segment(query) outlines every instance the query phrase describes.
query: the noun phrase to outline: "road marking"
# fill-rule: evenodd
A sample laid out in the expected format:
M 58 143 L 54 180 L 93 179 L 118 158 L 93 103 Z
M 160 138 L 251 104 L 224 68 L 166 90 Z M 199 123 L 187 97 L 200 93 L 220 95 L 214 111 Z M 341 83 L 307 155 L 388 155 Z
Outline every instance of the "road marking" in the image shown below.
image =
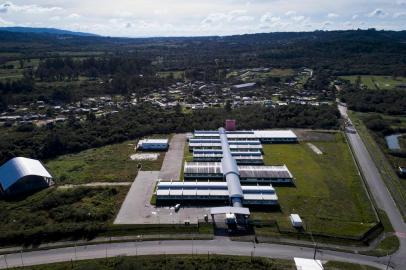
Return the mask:
M 398 236 L 400 238 L 406 238 L 406 233 L 400 232 L 397 232 L 395 233 L 397 237 Z

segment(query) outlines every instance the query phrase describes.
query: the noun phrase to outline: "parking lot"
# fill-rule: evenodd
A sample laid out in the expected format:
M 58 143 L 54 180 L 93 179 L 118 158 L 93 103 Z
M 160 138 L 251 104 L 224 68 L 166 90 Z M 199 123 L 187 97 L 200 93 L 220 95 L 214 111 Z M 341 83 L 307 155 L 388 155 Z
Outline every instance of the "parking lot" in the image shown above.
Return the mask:
M 186 134 L 175 134 L 170 143 L 170 147 L 167 152 L 161 169 L 160 171 L 140 171 L 134 181 L 113 224 L 177 224 L 187 222 L 194 224 L 198 222 L 198 219 L 204 219 L 204 216 L 209 214 L 210 210 L 206 207 L 183 207 L 182 204 L 178 211 L 174 210 L 175 202 L 173 206 L 157 207 L 151 204 L 151 199 L 158 179 L 167 180 L 179 180 L 181 171 L 186 140 Z
M 119 212 L 113 224 L 168 224 L 183 223 L 188 221 L 192 224 L 197 223 L 198 219 L 203 219 L 205 214 L 209 214 L 209 208 L 188 207 L 184 208 L 181 206 L 179 210 L 176 212 L 173 206 L 163 207 L 156 207 L 150 203 L 150 202 L 159 173 L 158 171 L 140 171 L 137 177 L 133 183 Z

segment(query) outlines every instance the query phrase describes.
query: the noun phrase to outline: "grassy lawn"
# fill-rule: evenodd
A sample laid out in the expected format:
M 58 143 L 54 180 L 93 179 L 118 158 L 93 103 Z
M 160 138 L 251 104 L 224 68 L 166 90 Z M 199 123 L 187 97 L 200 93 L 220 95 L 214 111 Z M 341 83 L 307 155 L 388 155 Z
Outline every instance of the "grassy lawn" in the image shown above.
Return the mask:
M 170 71 L 158 72 L 157 75 L 158 77 L 163 78 L 167 78 L 171 76 L 172 73 L 174 79 L 179 80 L 180 80 L 184 79 L 185 75 L 185 72 L 183 71 L 178 71 L 174 70 L 176 71 Z
M 363 252 L 361 252 L 362 254 L 372 256 L 380 256 L 378 257 L 386 256 L 395 252 L 398 250 L 400 245 L 399 240 L 396 236 L 390 236 L 388 237 L 387 237 L 381 242 L 379 244 L 374 250 Z
M 315 154 L 304 142 L 299 144 L 286 144 L 264 145 L 264 157 L 266 165 L 286 164 L 295 178 L 296 187 L 276 187 L 282 212 L 271 213 L 257 212 L 252 214 L 253 219 L 260 219 L 277 220 L 279 228 L 283 231 L 293 231 L 288 216 L 292 213 L 299 213 L 307 225 L 307 228 L 315 234 L 319 234 L 343 237 L 359 237 L 377 223 L 371 204 L 367 196 L 344 136 L 340 133 L 336 133 L 334 141 L 311 141 L 325 154 L 321 155 Z M 265 228 L 258 232 L 266 233 Z
M 349 263 L 339 262 L 330 261 L 323 265 L 325 270 L 338 270 L 342 269 L 351 270 L 378 270 L 377 268 L 369 266 L 352 264 Z
M 2 210 L 0 213 L 0 245 L 11 245 L 21 243 L 26 243 L 33 244 L 42 241 L 46 242 L 61 239 L 77 237 L 87 237 L 97 231 L 101 227 L 111 224 L 128 191 L 129 187 L 109 187 L 107 188 L 75 188 L 63 190 L 54 188 L 50 188 L 23 199 L 12 201 L 8 201 L 0 200 L 0 206 Z
M 292 69 L 284 69 L 274 68 L 270 71 L 266 73 L 261 73 L 260 72 L 259 77 L 287 77 L 295 75 L 295 71 Z
M 350 111 L 349 115 L 357 129 L 361 137 L 372 157 L 384 181 L 403 216 L 406 220 L 406 180 L 399 178 L 395 171 L 396 164 L 399 164 L 405 158 L 396 157 L 389 154 L 383 138 L 378 137 L 374 133 L 370 132 L 363 122 L 362 120 L 363 114 Z M 406 117 L 403 117 L 400 123 L 404 123 Z
M 296 270 L 296 266 L 292 260 L 273 259 L 257 257 L 235 256 L 230 256 L 210 254 L 208 255 L 161 255 L 147 256 L 117 257 L 102 259 L 76 261 L 44 265 L 23 267 L 17 269 L 38 270 L 76 270 L 91 269 L 110 270 L 133 269 L 142 270 L 157 269 L 174 270 L 176 269 L 189 270 L 202 269 L 200 270 L 217 269 L 252 270 L 270 269 L 289 270 Z M 336 262 L 331 261 L 324 264 L 324 269 L 331 270 L 376 270 L 376 268 L 346 263 Z
M 268 72 L 250 72 L 250 76 L 253 76 L 254 78 L 258 78 L 262 79 L 270 77 L 288 77 L 293 76 L 295 75 L 295 71 L 292 69 L 285 69 L 277 68 L 273 68 Z M 233 72 L 229 72 L 226 76 L 227 79 L 230 78 L 238 76 L 240 74 L 241 76 L 241 72 L 237 71 L 231 71 Z
M 39 59 L 35 58 L 27 60 L 27 59 L 23 60 L 23 68 L 21 68 L 20 61 L 18 60 L 13 61 L 9 61 L 4 64 L 6 66 L 12 66 L 15 68 L 11 69 L 5 68 L 0 68 L 0 81 L 3 80 L 17 80 L 23 78 L 24 67 L 25 68 L 33 68 L 35 69 L 38 65 L 39 63 Z
M 395 78 L 391 76 L 381 76 L 373 75 L 375 76 L 369 75 L 362 75 L 361 78 L 361 84 L 362 84 L 369 89 L 375 89 L 390 90 L 395 89 L 397 85 L 402 84 L 406 84 L 406 78 L 404 77 L 397 77 Z M 356 75 L 352 75 L 354 76 L 341 76 L 342 79 L 348 80 L 352 83 L 356 83 L 355 82 L 358 76 Z
M 111 145 L 85 151 L 75 154 L 65 155 L 49 161 L 46 164 L 58 184 L 79 184 L 93 182 L 120 182 L 133 181 L 137 174 L 138 163 L 142 165 L 142 170 L 146 171 L 151 170 L 160 170 L 166 152 L 160 152 L 159 158 L 154 161 L 134 161 L 130 159 L 131 155 L 136 153 L 134 149 L 136 143 L 133 140 L 119 144 Z

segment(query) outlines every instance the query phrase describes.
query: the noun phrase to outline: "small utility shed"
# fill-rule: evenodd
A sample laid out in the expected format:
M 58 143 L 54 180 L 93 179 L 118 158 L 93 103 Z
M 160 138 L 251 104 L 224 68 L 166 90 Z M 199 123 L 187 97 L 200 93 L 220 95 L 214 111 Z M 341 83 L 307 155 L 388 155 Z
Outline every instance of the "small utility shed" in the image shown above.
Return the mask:
M 10 160 L 0 167 L 0 194 L 9 195 L 13 195 L 20 194 L 42 189 L 53 185 L 53 178 L 40 161 L 32 159 L 21 157 L 17 157 Z
M 298 214 L 291 214 L 290 217 L 291 222 L 293 227 L 298 228 L 299 228 L 303 227 L 303 223 L 302 220 Z

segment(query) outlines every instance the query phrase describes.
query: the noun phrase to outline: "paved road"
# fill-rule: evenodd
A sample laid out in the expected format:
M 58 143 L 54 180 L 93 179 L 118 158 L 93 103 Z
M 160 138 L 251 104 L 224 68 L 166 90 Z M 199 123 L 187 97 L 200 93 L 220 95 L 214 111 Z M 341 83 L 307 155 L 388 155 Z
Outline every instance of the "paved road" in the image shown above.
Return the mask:
M 370 155 L 358 133 L 347 133 L 349 141 L 353 149 L 363 174 L 364 174 L 366 181 L 373 196 L 378 206 L 386 212 L 393 226 L 399 237 L 400 243 L 400 250 L 391 258 L 398 270 L 399 269 L 406 269 L 406 225 L 395 203 Z M 339 105 L 339 109 L 341 114 L 344 118 L 348 119 L 347 108 L 343 106 Z
M 170 146 L 165 156 L 161 170 L 159 176 L 160 179 L 165 180 L 172 180 L 176 181 L 180 180 L 180 172 L 181 172 L 184 153 L 184 149 L 186 141 L 186 134 L 177 134 L 173 136 L 170 142 Z
M 168 254 L 208 254 L 241 255 L 250 256 L 252 252 L 254 256 L 258 256 L 274 258 L 291 259 L 294 257 L 313 258 L 314 249 L 272 244 L 256 244 L 254 249 L 254 244 L 249 242 L 240 242 L 228 241 L 223 238 L 214 240 L 174 241 L 129 242 L 125 243 L 100 244 L 91 246 L 62 248 L 45 251 L 40 251 L 10 254 L 5 257 L 0 255 L 0 270 L 9 267 L 15 267 L 23 265 L 34 265 L 67 261 L 111 257 L 123 255 L 126 256 L 147 255 Z M 373 266 L 381 269 L 385 269 L 386 260 L 360 255 L 329 251 L 325 251 L 317 253 L 317 259 L 324 260 L 334 260 Z
M 114 222 L 114 224 L 137 224 L 150 223 L 152 222 L 157 223 L 157 220 L 150 220 L 150 222 L 147 222 L 153 208 L 150 204 L 150 200 L 153 192 L 154 187 L 158 177 L 159 171 L 139 171 L 138 174 L 126 196 L 126 197 Z
M 91 183 L 74 185 L 70 184 L 66 185 L 58 186 L 59 189 L 67 189 L 81 187 L 108 187 L 113 186 L 111 187 L 118 186 L 128 186 L 132 185 L 132 182 L 93 182 Z

